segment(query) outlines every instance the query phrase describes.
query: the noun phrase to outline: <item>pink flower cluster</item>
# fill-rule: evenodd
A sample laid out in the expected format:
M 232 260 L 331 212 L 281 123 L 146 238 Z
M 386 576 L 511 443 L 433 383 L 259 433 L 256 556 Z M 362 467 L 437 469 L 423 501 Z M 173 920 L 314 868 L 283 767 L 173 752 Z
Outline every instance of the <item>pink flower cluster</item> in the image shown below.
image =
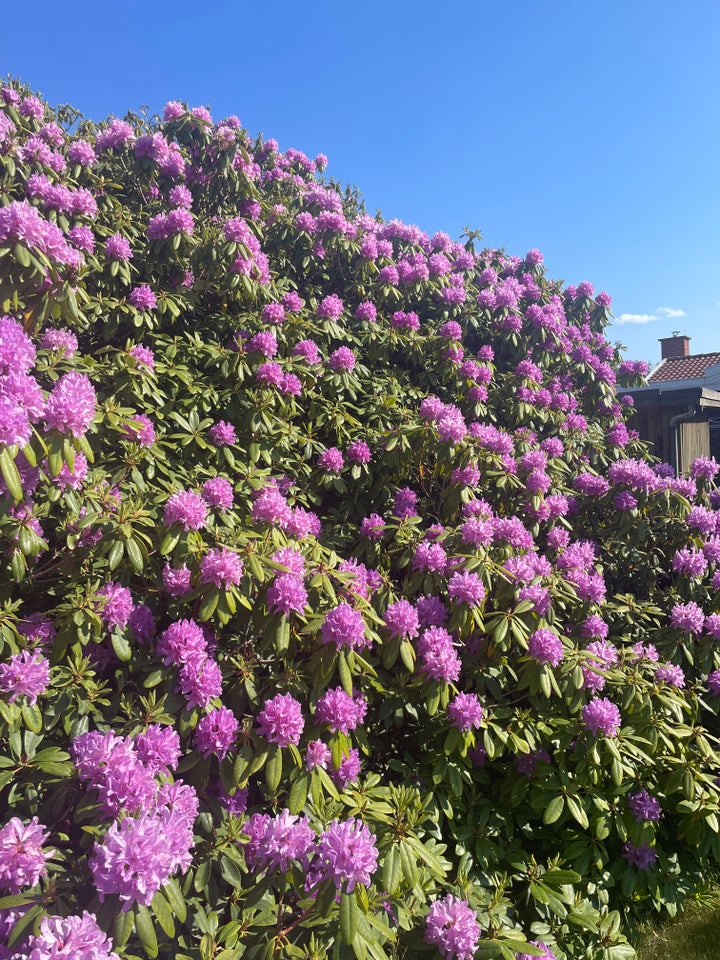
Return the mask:
M 33 887 L 38 883 L 39 878 L 47 874 L 46 861 L 52 851 L 42 849 L 49 836 L 48 832 L 35 816 L 25 825 L 16 817 L 12 817 L 0 830 L 0 888 L 12 894 L 16 894 L 25 889 Z

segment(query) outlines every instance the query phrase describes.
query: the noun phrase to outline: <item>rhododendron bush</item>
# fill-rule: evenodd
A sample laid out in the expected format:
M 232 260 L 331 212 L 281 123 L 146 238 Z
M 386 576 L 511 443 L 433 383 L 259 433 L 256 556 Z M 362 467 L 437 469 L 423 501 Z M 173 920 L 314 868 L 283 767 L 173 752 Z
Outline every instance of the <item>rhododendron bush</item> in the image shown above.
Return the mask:
M 538 250 L 519 258 L 408 225 L 367 215 L 357 193 L 321 176 L 327 161 L 248 136 L 235 116 L 215 123 L 206 109 L 168 103 L 163 117 L 85 122 L 70 108 L 55 110 L 14 81 L 0 88 L 0 946 L 3 957 L 164 958 L 215 960 L 286 958 L 631 958 L 624 922 L 635 907 L 675 911 L 720 853 L 716 743 L 720 664 L 720 501 L 714 461 L 700 459 L 686 478 L 653 461 L 626 425 L 631 404 L 616 387 L 640 382 L 643 365 L 625 362 L 603 336 L 611 299 L 585 282 L 571 288 L 547 278 Z

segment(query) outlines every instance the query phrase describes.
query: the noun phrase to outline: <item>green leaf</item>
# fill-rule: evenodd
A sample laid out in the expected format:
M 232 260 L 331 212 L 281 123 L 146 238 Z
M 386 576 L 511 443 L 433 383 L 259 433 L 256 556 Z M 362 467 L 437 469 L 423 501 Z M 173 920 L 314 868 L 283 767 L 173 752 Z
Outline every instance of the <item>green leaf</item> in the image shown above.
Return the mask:
M 407 640 L 403 640 L 400 645 L 400 653 L 403 664 L 409 672 L 413 672 L 415 667 L 415 652 L 411 643 Z
M 562 886 L 570 884 L 576 884 L 580 882 L 582 878 L 580 874 L 573 870 L 565 869 L 548 869 L 542 876 L 543 882 Z
M 40 708 L 36 703 L 32 705 L 23 705 L 21 709 L 23 719 L 27 727 L 32 731 L 39 734 L 42 730 L 43 726 L 42 715 Z M 69 759 L 69 755 L 64 754 L 64 759 Z
M 151 689 L 161 683 L 164 678 L 164 671 L 160 669 L 151 672 L 143 681 L 143 687 L 146 689 Z
M 567 916 L 568 922 L 574 925 L 593 932 L 597 931 L 597 923 L 592 917 L 575 911 L 570 911 Z
M 408 885 L 413 886 L 416 884 L 419 878 L 416 857 L 414 857 L 407 842 L 402 839 L 398 845 L 398 856 L 402 874 Z
M 349 945 L 352 943 L 357 933 L 360 912 L 355 893 L 341 892 L 340 897 L 339 917 L 341 938 L 343 942 Z
M 186 921 L 187 911 L 186 905 L 178 884 L 174 878 L 170 878 L 164 885 L 161 891 L 168 901 L 173 913 L 182 924 Z
M 310 782 L 309 773 L 303 772 L 292 785 L 288 799 L 288 807 L 291 814 L 298 814 L 303 808 L 307 800 Z
M 447 872 L 446 868 L 440 859 L 428 849 L 415 837 L 409 836 L 404 842 L 415 850 L 418 857 L 424 861 L 437 876 L 444 879 Z
M 208 591 L 198 612 L 198 619 L 203 622 L 211 618 L 217 607 L 220 594 L 218 588 L 213 586 Z
M 31 265 L 31 259 L 27 248 L 20 243 L 15 243 L 13 252 L 15 258 L 20 265 L 26 268 Z
M 588 828 L 589 824 L 587 815 L 581 803 L 572 795 L 568 795 L 566 799 L 569 812 L 578 823 L 584 828 Z
M 265 765 L 265 781 L 271 794 L 275 794 L 280 783 L 282 775 L 283 761 L 282 752 L 280 748 L 276 746 L 271 752 Z
M 111 641 L 113 649 L 118 658 L 122 662 L 127 662 L 131 659 L 132 651 L 130 644 L 124 633 L 114 631 L 111 636 Z
M 353 685 L 352 676 L 348 664 L 346 651 L 340 650 L 338 654 L 338 670 L 341 683 L 344 690 L 349 696 L 353 696 Z
M 14 460 L 11 456 L 7 447 L 3 447 L 0 451 L 0 468 L 6 486 L 9 492 L 15 501 L 19 502 L 23 499 L 23 495 L 21 478 Z
M 242 886 L 243 880 L 243 873 L 237 864 L 227 856 L 222 855 L 220 859 L 220 866 L 222 875 L 225 880 L 234 887 L 238 888 Z
M 393 844 L 386 852 L 383 864 L 383 886 L 387 893 L 392 895 L 399 885 L 402 869 L 399 853 L 397 845 Z
M 169 555 L 176 547 L 180 539 L 180 535 L 177 533 L 172 531 L 168 531 L 163 538 L 160 545 L 160 553 L 165 556 Z
M 543 824 L 551 824 L 556 822 L 560 817 L 564 809 L 565 801 L 563 796 L 559 795 L 554 798 L 550 802 L 546 808 L 543 817 Z
M 290 629 L 290 623 L 287 617 L 281 616 L 279 623 L 275 632 L 275 648 L 278 654 L 283 654 L 289 649 Z
M 473 960 L 493 960 L 497 957 L 502 956 L 503 952 L 501 944 L 496 941 L 480 940 L 473 956 Z
M 158 948 L 157 937 L 150 912 L 144 905 L 138 904 L 135 908 L 135 931 L 147 955 L 152 958 L 158 956 Z
M 116 915 L 113 924 L 113 931 L 112 935 L 113 943 L 116 948 L 122 948 L 127 942 L 133 930 L 135 919 L 132 909 L 125 912 L 121 912 Z
M 167 901 L 158 890 L 153 898 L 151 905 L 153 913 L 163 931 L 172 940 L 175 936 L 175 926 L 172 913 Z
M 33 763 L 43 763 L 48 762 L 65 763 L 70 761 L 70 755 L 65 751 L 57 747 L 46 747 L 36 753 L 33 759 Z
M 45 914 L 41 905 L 36 903 L 17 919 L 7 940 L 8 946 L 13 946 L 21 937 L 24 933 L 37 919 Z
M 33 902 L 33 897 L 31 896 L 19 894 L 5 896 L 0 898 L 0 910 L 12 909 Z
M 116 570 L 122 560 L 124 553 L 124 543 L 120 540 L 116 540 L 113 544 L 108 554 L 108 564 L 110 571 Z
M 125 544 L 125 549 L 133 569 L 138 573 L 142 573 L 144 565 L 144 561 L 142 552 L 137 542 L 133 539 L 128 539 Z

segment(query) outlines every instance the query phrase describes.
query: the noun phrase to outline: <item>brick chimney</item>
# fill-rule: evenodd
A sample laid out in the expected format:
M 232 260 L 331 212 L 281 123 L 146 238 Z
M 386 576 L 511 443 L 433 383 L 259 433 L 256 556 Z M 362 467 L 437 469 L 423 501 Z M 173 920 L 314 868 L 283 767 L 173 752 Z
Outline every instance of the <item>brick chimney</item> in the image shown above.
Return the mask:
M 658 339 L 661 345 L 661 360 L 689 356 L 690 352 L 689 346 L 690 338 L 673 331 L 672 337 L 662 338 Z

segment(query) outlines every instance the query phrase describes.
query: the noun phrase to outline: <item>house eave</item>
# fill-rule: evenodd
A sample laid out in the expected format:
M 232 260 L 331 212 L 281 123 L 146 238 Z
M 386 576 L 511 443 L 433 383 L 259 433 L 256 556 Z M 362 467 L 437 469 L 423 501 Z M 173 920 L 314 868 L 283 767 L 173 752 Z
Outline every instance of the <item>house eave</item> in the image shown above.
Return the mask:
M 696 380 L 689 378 L 684 380 L 674 381 L 668 381 L 662 385 L 648 384 L 642 387 L 617 389 L 618 395 L 630 395 L 637 405 L 658 405 L 662 407 L 694 405 L 700 408 L 720 408 L 720 391 L 698 385 Z

